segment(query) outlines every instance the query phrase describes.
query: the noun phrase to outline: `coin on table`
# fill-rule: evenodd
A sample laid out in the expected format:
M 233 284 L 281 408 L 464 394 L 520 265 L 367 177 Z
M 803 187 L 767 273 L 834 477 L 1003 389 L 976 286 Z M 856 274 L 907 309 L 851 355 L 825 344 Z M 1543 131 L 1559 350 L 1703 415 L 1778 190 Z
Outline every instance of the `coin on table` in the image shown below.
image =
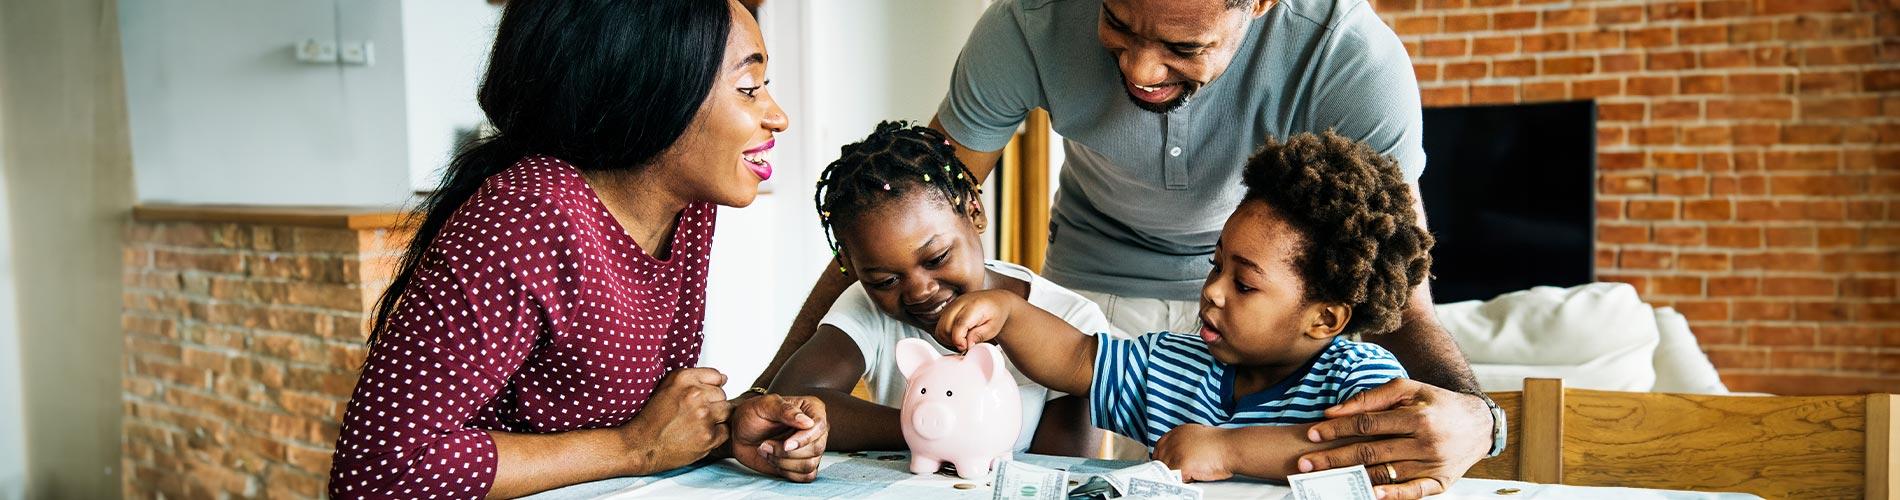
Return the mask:
M 972 489 L 976 487 L 976 485 L 972 483 L 958 483 L 954 485 L 953 484 L 953 488 L 961 490 L 965 490 Z
M 1495 491 L 1496 495 L 1515 495 L 1521 492 L 1521 490 L 1517 488 L 1502 488 Z
M 1075 480 L 1069 480 L 1068 482 L 1069 486 L 1073 487 L 1076 486 L 1080 485 L 1080 482 Z

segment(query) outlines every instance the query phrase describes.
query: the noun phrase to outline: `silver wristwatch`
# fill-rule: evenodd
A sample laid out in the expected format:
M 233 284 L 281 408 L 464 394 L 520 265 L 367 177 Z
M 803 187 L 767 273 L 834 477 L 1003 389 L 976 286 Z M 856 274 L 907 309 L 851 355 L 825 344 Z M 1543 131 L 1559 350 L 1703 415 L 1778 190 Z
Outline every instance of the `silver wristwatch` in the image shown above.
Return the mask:
M 1492 445 L 1486 458 L 1491 458 L 1500 455 L 1506 447 L 1508 430 L 1508 422 L 1504 411 L 1487 395 L 1482 392 L 1472 393 L 1481 399 L 1486 405 L 1493 420 Z

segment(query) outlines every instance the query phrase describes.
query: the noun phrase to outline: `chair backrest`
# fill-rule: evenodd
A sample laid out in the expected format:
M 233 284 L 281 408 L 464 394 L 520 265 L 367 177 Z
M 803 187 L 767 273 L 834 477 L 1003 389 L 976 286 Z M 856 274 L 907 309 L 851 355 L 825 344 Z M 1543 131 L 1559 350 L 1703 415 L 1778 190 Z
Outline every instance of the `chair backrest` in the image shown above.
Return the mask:
M 1893 498 L 1900 490 L 1900 479 L 1891 472 L 1900 459 L 1900 446 L 1896 446 L 1894 413 L 1900 404 L 1891 394 L 1809 397 L 1688 395 L 1563 389 L 1560 379 L 1527 379 L 1524 392 L 1492 394 L 1510 417 L 1514 452 L 1479 463 L 1468 476 L 1588 486 L 1607 486 L 1752 493 L 1767 498 Z
M 1522 404 L 1523 392 L 1517 391 L 1493 392 L 1487 394 L 1505 411 L 1507 422 L 1507 440 L 1505 452 L 1496 457 L 1488 458 L 1477 463 L 1466 473 L 1466 477 L 1506 480 L 1525 480 L 1520 472 L 1520 456 L 1522 452 L 1521 444 L 1524 412 Z

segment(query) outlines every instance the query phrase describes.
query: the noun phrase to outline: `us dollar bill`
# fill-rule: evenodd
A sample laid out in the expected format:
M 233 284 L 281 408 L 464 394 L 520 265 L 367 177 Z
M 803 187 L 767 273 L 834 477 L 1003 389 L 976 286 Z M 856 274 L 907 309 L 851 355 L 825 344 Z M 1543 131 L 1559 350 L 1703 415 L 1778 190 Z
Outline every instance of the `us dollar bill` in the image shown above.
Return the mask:
M 1376 500 L 1367 469 L 1362 465 L 1350 467 L 1332 469 L 1288 476 L 1287 480 L 1293 492 L 1292 500 Z
M 1129 489 L 1124 493 L 1123 498 L 1158 500 L 1201 500 L 1203 492 L 1200 488 L 1184 484 L 1153 480 L 1138 477 L 1128 479 Z
M 1011 460 L 1002 460 L 996 465 L 992 481 L 993 500 L 1015 499 L 1026 500 L 1062 500 L 1067 498 L 1068 471 L 1050 469 L 1023 462 Z
M 1112 486 L 1116 492 L 1122 495 L 1127 495 L 1129 490 L 1129 479 L 1140 478 L 1160 482 L 1177 484 L 1181 483 L 1179 473 L 1171 470 L 1161 461 L 1151 461 L 1141 464 L 1105 473 L 1100 476 Z

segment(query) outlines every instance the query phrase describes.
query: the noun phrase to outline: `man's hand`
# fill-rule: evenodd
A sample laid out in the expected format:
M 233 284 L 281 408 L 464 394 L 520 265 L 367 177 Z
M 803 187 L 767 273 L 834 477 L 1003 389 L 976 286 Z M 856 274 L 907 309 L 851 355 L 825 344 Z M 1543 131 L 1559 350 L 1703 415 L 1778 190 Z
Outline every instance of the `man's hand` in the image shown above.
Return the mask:
M 730 417 L 731 455 L 743 465 L 761 473 L 797 482 L 810 482 L 815 480 L 821 457 L 827 443 L 829 427 L 824 405 L 820 400 L 810 397 L 781 397 L 775 393 L 741 400 Z
M 1316 443 L 1354 437 L 1369 437 L 1373 440 L 1306 454 L 1299 458 L 1298 468 L 1302 472 L 1365 464 L 1376 483 L 1385 483 L 1375 487 L 1381 499 L 1412 499 L 1443 493 L 1474 464 L 1486 456 L 1491 447 L 1493 422 L 1488 408 L 1479 397 L 1449 391 L 1410 379 L 1399 379 L 1361 393 L 1353 398 L 1326 410 L 1327 420 L 1313 425 L 1308 432 L 1308 439 Z M 1398 477 L 1385 477 L 1387 464 Z
M 1233 458 L 1232 447 L 1234 438 L 1231 431 L 1199 424 L 1184 424 L 1169 431 L 1156 442 L 1153 458 L 1161 461 L 1170 468 L 1181 471 L 1182 479 L 1187 482 L 1224 480 L 1233 476 L 1232 468 Z

